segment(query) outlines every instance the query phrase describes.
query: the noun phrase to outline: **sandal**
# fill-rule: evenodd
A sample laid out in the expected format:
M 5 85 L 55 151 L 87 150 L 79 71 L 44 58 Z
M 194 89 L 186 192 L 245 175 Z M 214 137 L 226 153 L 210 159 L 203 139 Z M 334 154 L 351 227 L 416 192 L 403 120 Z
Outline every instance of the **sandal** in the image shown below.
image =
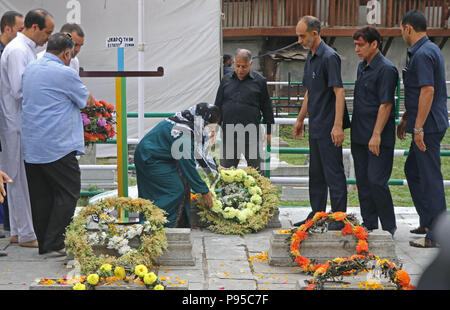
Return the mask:
M 421 248 L 439 248 L 440 246 L 438 243 L 430 239 L 425 238 L 421 238 L 414 241 L 411 241 L 409 242 L 410 246 Z
M 416 234 L 426 234 L 428 230 L 428 229 L 424 227 L 420 227 L 420 226 L 412 230 L 410 230 L 411 233 Z

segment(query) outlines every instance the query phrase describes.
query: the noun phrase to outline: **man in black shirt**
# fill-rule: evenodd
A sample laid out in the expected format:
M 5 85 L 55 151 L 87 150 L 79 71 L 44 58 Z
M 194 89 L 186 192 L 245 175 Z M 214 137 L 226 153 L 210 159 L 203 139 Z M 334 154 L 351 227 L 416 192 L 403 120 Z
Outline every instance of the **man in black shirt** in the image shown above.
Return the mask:
M 396 230 L 396 222 L 393 202 L 388 183 L 392 171 L 394 154 L 395 138 L 395 91 L 398 80 L 398 72 L 395 66 L 387 59 L 383 55 L 379 49 L 381 41 L 381 37 L 378 31 L 373 27 L 365 27 L 355 32 L 353 36 L 355 47 L 355 51 L 362 60 L 358 66 L 354 94 L 353 113 L 351 127 L 351 150 L 354 162 L 356 181 L 363 225 L 369 230 L 378 229 L 378 219 L 380 220 L 382 228 L 393 235 Z
M 320 21 L 314 16 L 304 16 L 298 23 L 296 29 L 300 44 L 309 51 L 305 64 L 303 80 L 303 86 L 307 89 L 304 100 L 295 125 L 293 135 L 295 139 L 301 139 L 304 134 L 304 120 L 307 114 L 309 115 L 309 138 L 310 156 L 309 179 L 309 196 L 312 210 L 306 219 L 312 218 L 316 212 L 326 211 L 327 199 L 327 188 L 330 192 L 331 208 L 332 212 L 346 212 L 347 204 L 347 198 L 346 177 L 344 171 L 342 149 L 342 144 L 344 140 L 344 129 L 349 127 L 349 119 L 345 104 L 345 94 L 341 77 L 341 60 L 338 54 L 320 38 Z M 328 230 L 339 230 L 342 223 L 329 225 Z M 307 220 L 293 224 L 297 227 Z
M 271 124 L 274 124 L 274 119 L 273 110 L 267 86 L 266 79 L 259 74 L 251 70 L 252 62 L 251 52 L 244 49 L 238 49 L 235 56 L 234 73 L 225 75 L 222 80 L 218 89 L 215 104 L 220 108 L 222 115 L 222 124 L 223 145 L 221 157 L 221 166 L 228 168 L 232 166 L 237 167 L 242 154 L 244 154 L 247 164 L 261 171 L 261 167 L 263 151 L 260 148 L 263 144 L 260 138 L 263 138 L 261 122 L 261 116 L 263 119 L 263 124 L 267 126 L 266 140 L 269 144 L 271 133 Z

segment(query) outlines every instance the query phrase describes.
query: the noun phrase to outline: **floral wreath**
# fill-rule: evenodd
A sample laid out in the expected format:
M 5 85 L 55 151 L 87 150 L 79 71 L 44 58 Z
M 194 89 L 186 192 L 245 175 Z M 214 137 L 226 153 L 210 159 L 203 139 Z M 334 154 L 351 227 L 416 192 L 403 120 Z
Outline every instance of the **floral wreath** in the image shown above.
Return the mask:
M 381 260 L 380 258 L 369 253 L 368 243 L 367 242 L 368 234 L 365 229 L 361 226 L 353 215 L 348 215 L 343 212 L 328 213 L 324 212 L 317 212 L 312 219 L 307 220 L 304 224 L 299 227 L 296 232 L 292 233 L 290 247 L 290 253 L 295 261 L 302 269 L 306 273 L 313 276 L 313 278 L 305 281 L 308 285 L 306 290 L 323 289 L 324 284 L 328 279 L 333 278 L 342 277 L 346 275 L 356 274 L 362 271 L 376 269 L 381 270 L 382 275 L 386 276 L 396 285 L 397 289 L 409 290 L 414 288 L 410 283 L 409 274 L 400 267 L 385 259 Z M 342 222 L 346 225 L 341 230 L 342 235 L 349 235 L 353 234 L 358 240 L 356 250 L 359 255 L 354 255 L 347 258 L 338 257 L 323 264 L 314 263 L 305 257 L 301 256 L 299 249 L 301 242 L 307 238 L 310 231 L 325 230 L 328 224 L 333 221 Z M 366 288 L 376 288 L 381 285 L 375 283 L 366 283 Z M 291 233 L 290 229 L 281 233 Z
M 82 274 L 90 274 L 105 264 L 123 267 L 129 269 L 136 265 L 152 266 L 156 263 L 157 259 L 167 248 L 167 241 L 164 228 L 166 221 L 165 212 L 154 205 L 148 200 L 139 198 L 135 199 L 123 197 L 106 199 L 89 206 L 84 207 L 73 220 L 66 230 L 65 243 L 68 252 L 73 253 L 81 268 Z M 140 213 L 144 218 L 144 222 L 140 224 L 126 225 L 116 225 L 118 220 L 111 212 L 120 208 L 131 213 Z M 118 250 L 119 257 L 104 254 L 96 256 L 93 249 L 93 245 L 105 245 L 109 249 Z M 89 232 L 86 227 L 91 219 L 98 221 L 99 231 Z M 128 243 L 130 239 L 139 239 L 140 245 L 137 250 L 130 247 Z
M 198 204 L 201 211 L 198 213 L 202 222 L 209 224 L 208 229 L 214 232 L 222 234 L 234 234 L 243 235 L 258 231 L 266 227 L 269 220 L 274 214 L 279 202 L 274 189 L 269 180 L 261 175 L 256 169 L 250 167 L 242 169 L 219 169 L 220 180 L 210 189 L 213 194 L 213 208 L 206 207 L 204 203 L 196 194 L 190 199 L 194 200 L 198 200 Z M 214 188 L 221 189 L 216 195 Z M 208 180 L 204 179 L 209 185 Z

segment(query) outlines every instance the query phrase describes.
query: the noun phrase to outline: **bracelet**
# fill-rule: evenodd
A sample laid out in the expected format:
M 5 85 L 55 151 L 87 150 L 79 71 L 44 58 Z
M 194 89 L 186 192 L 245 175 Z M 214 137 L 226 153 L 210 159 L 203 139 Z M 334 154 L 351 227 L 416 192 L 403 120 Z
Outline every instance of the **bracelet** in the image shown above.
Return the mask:
M 424 132 L 423 128 L 417 129 L 414 128 L 413 130 L 414 134 L 419 134 Z

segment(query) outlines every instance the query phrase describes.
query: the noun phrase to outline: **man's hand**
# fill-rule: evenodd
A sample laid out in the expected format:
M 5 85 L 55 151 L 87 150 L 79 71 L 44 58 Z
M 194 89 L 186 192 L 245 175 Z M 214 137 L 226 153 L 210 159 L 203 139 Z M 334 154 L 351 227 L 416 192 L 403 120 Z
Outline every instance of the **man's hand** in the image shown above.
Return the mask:
M 6 196 L 6 192 L 4 187 L 4 183 L 13 183 L 13 181 L 5 172 L 1 171 L 0 172 L 0 202 L 3 203 L 4 201 L 4 197 Z
M 420 150 L 424 152 L 426 151 L 426 146 L 424 142 L 424 132 L 418 134 L 414 134 L 414 141 L 416 145 L 419 149 Z
M 293 135 L 294 139 L 296 139 L 300 140 L 303 138 L 304 134 L 304 121 L 302 120 L 297 119 L 297 120 L 294 126 L 293 131 Z
M 338 147 L 342 146 L 344 139 L 344 132 L 342 128 L 342 126 L 334 126 L 332 129 L 331 133 L 331 137 L 333 142 L 336 147 Z
M 93 93 L 90 93 L 87 101 L 86 107 L 89 108 L 93 107 L 95 104 L 95 99 L 92 94 Z
M 379 156 L 380 152 L 380 150 L 381 138 L 379 134 L 373 134 L 369 142 L 368 148 L 369 146 L 369 151 L 373 153 L 374 155 Z
M 205 194 L 202 194 L 203 199 L 207 207 L 212 208 L 213 204 L 213 199 L 212 194 L 213 193 L 209 192 Z
M 397 136 L 400 140 L 404 140 L 406 137 L 406 120 L 403 118 L 402 117 L 397 127 Z
M 268 134 L 266 136 L 266 142 L 268 146 L 271 142 L 271 136 L 272 135 Z

